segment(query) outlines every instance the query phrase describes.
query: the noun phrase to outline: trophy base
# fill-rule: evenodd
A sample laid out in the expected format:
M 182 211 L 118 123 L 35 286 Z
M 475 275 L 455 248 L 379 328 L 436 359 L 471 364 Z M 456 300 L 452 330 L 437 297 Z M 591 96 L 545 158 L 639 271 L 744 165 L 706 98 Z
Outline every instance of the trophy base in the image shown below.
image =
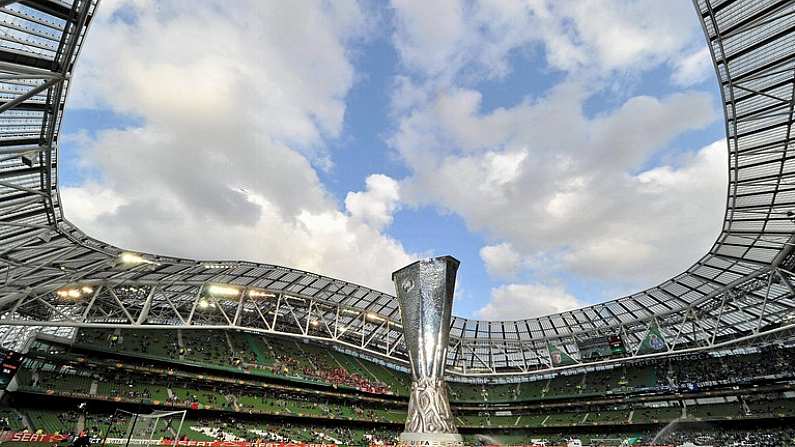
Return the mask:
M 416 433 L 404 432 L 400 435 L 397 447 L 463 447 L 463 439 L 461 435 L 456 433 Z

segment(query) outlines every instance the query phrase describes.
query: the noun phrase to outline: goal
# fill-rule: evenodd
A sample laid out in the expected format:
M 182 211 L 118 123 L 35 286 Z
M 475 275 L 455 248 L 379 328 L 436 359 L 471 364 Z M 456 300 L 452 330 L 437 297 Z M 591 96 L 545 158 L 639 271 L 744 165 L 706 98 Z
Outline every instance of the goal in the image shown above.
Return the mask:
M 109 421 L 104 434 L 103 445 L 120 445 L 126 447 L 133 445 L 152 445 L 157 444 L 163 439 L 179 440 L 183 432 L 183 425 L 187 411 L 155 411 L 146 414 L 130 412 L 125 410 L 117 409 L 113 416 Z

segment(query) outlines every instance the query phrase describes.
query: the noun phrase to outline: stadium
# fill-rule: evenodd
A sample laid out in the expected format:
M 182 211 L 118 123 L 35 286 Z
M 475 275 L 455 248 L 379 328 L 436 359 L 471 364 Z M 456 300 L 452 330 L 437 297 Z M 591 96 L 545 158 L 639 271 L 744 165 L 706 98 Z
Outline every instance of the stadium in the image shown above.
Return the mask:
M 411 359 L 397 298 L 347 281 L 282 266 L 240 261 L 182 259 L 116 247 L 88 236 L 64 218 L 59 193 L 59 134 L 71 78 L 98 5 L 98 0 L 0 0 L 0 160 L 0 341 L 2 345 L 2 442 L 14 445 L 73 444 L 247 446 L 257 443 L 360 446 L 397 444 L 407 418 L 412 387 Z M 795 445 L 795 156 L 792 149 L 795 99 L 795 0 L 693 0 L 714 65 L 723 103 L 729 159 L 725 219 L 712 249 L 679 275 L 632 295 L 562 313 L 515 321 L 482 321 L 452 316 L 443 366 L 453 420 L 466 445 Z

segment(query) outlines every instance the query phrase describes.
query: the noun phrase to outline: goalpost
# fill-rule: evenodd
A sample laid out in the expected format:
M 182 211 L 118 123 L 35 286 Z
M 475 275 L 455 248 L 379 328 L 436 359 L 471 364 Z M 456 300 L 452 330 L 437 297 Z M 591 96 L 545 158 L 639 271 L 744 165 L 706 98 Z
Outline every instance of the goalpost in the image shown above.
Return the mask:
M 174 411 L 156 411 L 146 414 L 117 409 L 110 421 L 104 434 L 103 445 L 111 444 L 124 446 L 145 444 L 149 445 L 156 444 L 161 438 L 169 438 L 175 441 L 179 440 L 187 412 L 186 410 Z

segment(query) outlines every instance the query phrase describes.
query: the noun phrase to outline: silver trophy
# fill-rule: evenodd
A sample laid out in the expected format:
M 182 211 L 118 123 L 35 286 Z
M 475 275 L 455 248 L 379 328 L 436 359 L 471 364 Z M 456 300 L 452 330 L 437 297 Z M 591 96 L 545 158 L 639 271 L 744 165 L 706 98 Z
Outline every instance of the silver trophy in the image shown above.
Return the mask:
M 417 261 L 393 273 L 392 278 L 395 285 L 401 314 L 401 320 L 412 372 L 412 386 L 405 429 L 399 438 L 402 445 L 422 444 L 462 445 L 462 438 L 457 432 L 448 399 L 447 388 L 443 377 L 446 362 L 454 287 L 459 261 L 449 255 Z

